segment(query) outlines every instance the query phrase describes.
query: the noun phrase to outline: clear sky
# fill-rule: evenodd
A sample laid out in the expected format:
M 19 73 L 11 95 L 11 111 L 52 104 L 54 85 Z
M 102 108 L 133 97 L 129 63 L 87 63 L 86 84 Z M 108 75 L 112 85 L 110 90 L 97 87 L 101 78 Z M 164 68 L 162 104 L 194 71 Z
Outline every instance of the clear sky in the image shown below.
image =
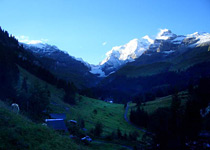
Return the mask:
M 15 36 L 23 36 L 28 38 L 28 40 L 41 40 L 56 46 L 61 49 L 69 52 L 70 55 L 82 58 L 86 61 L 93 64 L 97 64 L 105 58 L 105 53 L 110 50 L 113 46 L 117 46 L 125 44 L 135 38 L 140 38 L 146 35 L 155 36 L 160 28 L 167 28 L 178 34 L 190 34 L 196 32 L 210 32 L 210 0 L 0 0 L 0 26 Z

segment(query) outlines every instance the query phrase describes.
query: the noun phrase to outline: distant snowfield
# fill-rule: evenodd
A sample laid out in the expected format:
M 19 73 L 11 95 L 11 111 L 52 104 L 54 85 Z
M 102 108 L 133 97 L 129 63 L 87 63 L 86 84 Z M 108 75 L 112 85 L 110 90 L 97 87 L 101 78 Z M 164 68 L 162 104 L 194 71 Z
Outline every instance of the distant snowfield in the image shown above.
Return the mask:
M 101 77 L 106 77 L 104 72 L 102 71 L 100 67 L 102 67 L 100 65 L 94 66 L 96 65 L 91 65 L 91 71 L 89 71 L 93 74 L 98 74 L 100 78 Z

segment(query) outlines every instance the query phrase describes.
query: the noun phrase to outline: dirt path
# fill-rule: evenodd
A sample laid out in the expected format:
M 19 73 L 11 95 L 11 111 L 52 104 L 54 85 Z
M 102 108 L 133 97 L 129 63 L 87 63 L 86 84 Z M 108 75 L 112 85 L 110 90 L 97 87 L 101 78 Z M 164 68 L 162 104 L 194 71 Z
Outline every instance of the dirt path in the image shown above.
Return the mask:
M 124 118 L 126 121 L 128 123 L 137 129 L 145 133 L 148 133 L 145 129 L 138 127 L 132 123 L 130 121 L 128 118 L 129 105 L 130 101 L 129 101 L 126 106 L 125 113 L 124 114 Z

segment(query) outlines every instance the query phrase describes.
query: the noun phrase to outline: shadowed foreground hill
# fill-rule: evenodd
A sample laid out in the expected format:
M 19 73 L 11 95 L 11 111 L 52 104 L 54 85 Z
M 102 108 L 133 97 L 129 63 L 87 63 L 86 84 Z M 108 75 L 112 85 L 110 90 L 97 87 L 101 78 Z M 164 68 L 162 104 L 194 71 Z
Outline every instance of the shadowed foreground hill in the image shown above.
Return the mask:
M 50 129 L 40 124 L 36 124 L 32 122 L 26 118 L 21 115 L 13 113 L 7 105 L 5 105 L 1 100 L 0 102 L 0 149 L 3 150 L 13 150 L 18 149 L 25 150 L 32 149 L 36 150 L 40 149 L 51 150 L 67 150 L 71 149 L 72 150 L 80 148 L 77 145 L 71 141 L 71 139 L 66 136 L 62 136 Z

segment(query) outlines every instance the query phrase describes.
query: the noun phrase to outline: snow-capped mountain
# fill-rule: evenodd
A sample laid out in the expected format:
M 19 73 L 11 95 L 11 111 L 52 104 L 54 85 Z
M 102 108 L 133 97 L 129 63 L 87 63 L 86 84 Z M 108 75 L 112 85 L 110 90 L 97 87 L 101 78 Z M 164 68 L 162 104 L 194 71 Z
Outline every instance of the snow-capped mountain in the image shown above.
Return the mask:
M 148 48 L 144 52 L 144 53 L 133 61 L 123 65 L 118 68 L 115 72 L 103 79 L 102 83 L 96 88 L 101 92 L 99 93 L 104 93 L 103 97 L 107 97 L 111 95 L 116 96 L 116 99 L 125 99 L 126 95 L 128 97 L 137 95 L 141 93 L 155 92 L 160 93 L 167 91 L 169 91 L 174 87 L 181 89 L 187 88 L 189 84 L 198 82 L 201 77 L 206 77 L 210 76 L 210 72 L 209 68 L 210 64 L 210 33 L 195 33 L 187 35 L 177 35 L 168 30 L 165 29 L 159 33 L 155 39 L 154 37 L 154 43 L 150 44 Z
M 79 61 L 85 65 L 89 68 L 91 67 L 89 63 L 85 62 L 82 58 L 77 58 L 68 54 L 69 53 L 63 50 L 60 50 L 59 48 L 54 45 L 50 45 L 46 43 L 39 42 L 37 43 L 27 43 L 29 44 L 22 43 L 25 49 L 29 49 L 35 53 L 40 54 L 43 56 L 48 56 L 49 58 L 51 54 L 52 55 L 57 52 L 58 54 L 58 52 L 63 53 L 76 60 Z
M 149 36 L 145 36 L 140 39 L 134 39 L 128 42 L 127 44 L 119 46 L 114 47 L 108 52 L 106 54 L 107 57 L 101 62 L 99 66 L 93 66 L 92 73 L 96 72 L 98 73 L 100 72 L 100 76 L 108 75 L 109 74 L 116 70 L 121 66 L 127 63 L 127 62 L 131 62 L 133 61 L 140 56 L 148 49 L 149 45 L 153 43 L 154 42 Z M 96 70 L 96 68 L 101 70 L 99 71 L 93 71 L 94 70 Z
M 154 41 L 147 36 L 146 36 L 141 39 L 134 39 L 130 41 L 127 44 L 120 46 L 113 47 L 109 52 L 107 52 L 106 56 L 107 56 L 100 64 L 100 65 L 104 65 L 105 63 L 109 63 L 109 62 L 113 63 L 113 65 L 115 64 L 114 61 L 118 61 L 122 60 L 124 62 L 129 61 L 127 62 L 132 61 L 136 58 L 143 54 L 146 49 L 147 49 L 149 45 L 153 43 Z
M 184 35 L 177 35 L 173 33 L 168 29 L 161 29 L 154 39 L 151 38 L 147 35 L 139 39 L 134 39 L 128 42 L 127 44 L 113 47 L 111 50 L 106 53 L 106 58 L 102 61 L 101 61 L 99 65 L 91 65 L 80 58 L 78 58 L 71 56 L 66 52 L 61 50 L 55 46 L 50 45 L 45 43 L 39 42 L 23 44 L 26 49 L 29 49 L 41 57 L 45 57 L 52 58 L 58 60 L 58 63 L 63 61 L 67 59 L 67 61 L 70 59 L 74 60 L 77 62 L 81 62 L 89 71 L 89 73 L 93 74 L 99 77 L 105 77 L 113 73 L 123 66 L 129 62 L 133 62 L 134 61 L 141 56 L 144 55 L 150 56 L 156 54 L 154 53 L 159 53 L 163 56 L 168 56 L 181 49 L 182 49 L 183 53 L 186 47 L 194 47 L 210 42 L 210 33 L 200 33 L 196 32 L 192 34 Z M 64 62 L 59 64 L 65 64 Z
M 26 44 L 22 43 L 23 47 L 27 50 L 33 53 L 33 54 L 45 68 L 49 70 L 57 76 L 68 81 L 73 82 L 78 86 L 76 87 L 89 87 L 95 85 L 98 81 L 98 79 L 95 74 L 90 73 L 91 68 L 90 64 L 89 64 L 81 59 L 82 58 L 77 58 L 73 56 L 71 56 L 66 52 L 62 50 L 61 50 L 55 46 L 50 45 L 45 43 L 40 43 Z
M 200 33 L 196 32 L 192 34 L 186 35 L 177 35 L 173 33 L 169 30 L 167 29 L 163 29 L 158 34 L 153 44 L 151 44 L 146 52 L 147 55 L 151 55 L 151 53 L 161 52 L 162 53 L 169 54 L 178 50 L 179 49 L 185 49 L 189 47 L 195 47 L 201 45 L 199 44 L 204 44 L 210 42 L 210 34 L 208 33 Z
M 93 74 L 99 75 L 97 76 L 99 77 L 106 77 L 105 73 L 103 72 L 101 66 L 99 65 L 91 65 L 91 70 L 89 71 Z
M 150 38 L 148 35 L 145 36 L 140 39 L 134 39 L 128 42 L 127 44 L 120 46 L 113 47 L 111 50 L 106 53 L 106 58 L 97 66 L 91 66 L 91 73 L 96 74 L 97 74 L 101 77 L 105 77 L 114 72 L 127 63 L 133 61 L 137 58 L 143 55 L 147 55 L 150 56 L 155 53 L 162 53 L 164 56 L 172 54 L 178 50 L 179 49 L 184 49 L 188 47 L 194 47 L 210 42 L 210 34 L 208 33 L 200 33 L 196 32 L 192 34 L 186 35 L 177 35 L 171 32 L 171 30 L 167 29 L 161 29 L 160 31 L 155 38 L 155 39 Z
M 53 52 L 60 51 L 57 47 L 53 45 L 54 46 L 45 43 L 39 42 L 41 43 L 29 43 L 27 44 L 23 43 L 19 43 L 22 44 L 25 49 L 29 49 L 35 53 L 38 53 L 48 55 L 52 54 Z
M 204 33 L 206 32 L 202 33 L 195 32 L 195 33 L 187 35 L 186 38 L 187 39 L 193 39 L 194 43 L 195 42 L 193 46 L 199 46 L 201 44 L 209 43 L 210 41 L 210 33 Z
M 159 33 L 157 34 L 156 39 L 159 40 L 166 40 L 176 37 L 177 35 L 173 33 L 168 29 L 161 29 Z

